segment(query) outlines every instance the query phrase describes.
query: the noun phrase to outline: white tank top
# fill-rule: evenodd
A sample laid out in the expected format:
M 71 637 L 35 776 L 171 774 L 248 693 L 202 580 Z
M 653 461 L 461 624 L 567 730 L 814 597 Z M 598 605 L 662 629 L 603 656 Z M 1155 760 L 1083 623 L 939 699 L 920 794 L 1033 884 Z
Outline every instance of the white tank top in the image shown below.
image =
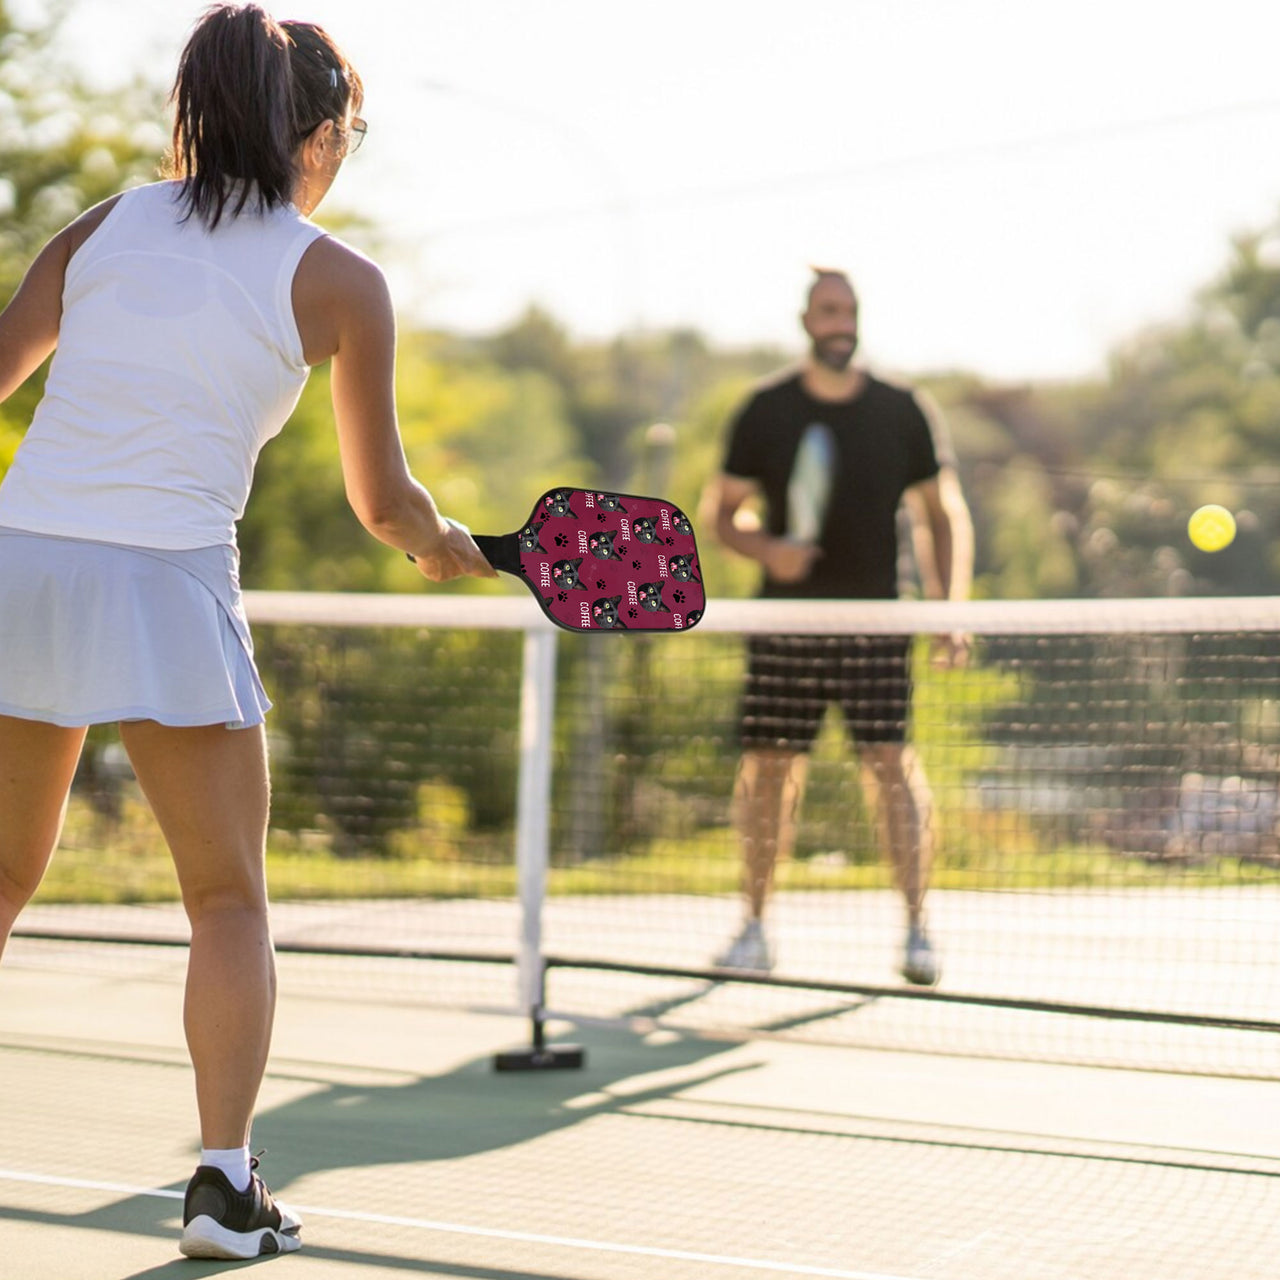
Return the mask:
M 290 207 L 259 214 L 251 205 L 210 232 L 195 215 L 183 222 L 177 183 L 164 182 L 128 191 L 71 259 L 66 271 L 59 339 L 42 400 L 0 489 L 0 525 L 41 533 L 174 550 L 235 543 L 235 523 L 244 512 L 258 453 L 289 419 L 308 375 L 292 305 L 292 280 L 303 251 L 323 232 Z

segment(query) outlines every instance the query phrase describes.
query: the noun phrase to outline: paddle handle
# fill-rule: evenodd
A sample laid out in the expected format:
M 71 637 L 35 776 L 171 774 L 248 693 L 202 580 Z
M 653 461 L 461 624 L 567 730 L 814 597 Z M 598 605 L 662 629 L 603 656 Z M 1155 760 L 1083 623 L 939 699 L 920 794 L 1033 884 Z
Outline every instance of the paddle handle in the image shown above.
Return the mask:
M 504 535 L 471 535 L 474 542 L 493 568 L 513 574 L 517 576 L 522 576 L 518 535 L 514 532 Z M 470 533 L 468 527 L 446 516 L 447 522 Z M 411 562 L 416 563 L 416 557 L 406 551 L 406 558 Z
M 503 535 L 472 535 L 474 541 L 494 569 L 523 577 L 518 535 L 513 532 Z

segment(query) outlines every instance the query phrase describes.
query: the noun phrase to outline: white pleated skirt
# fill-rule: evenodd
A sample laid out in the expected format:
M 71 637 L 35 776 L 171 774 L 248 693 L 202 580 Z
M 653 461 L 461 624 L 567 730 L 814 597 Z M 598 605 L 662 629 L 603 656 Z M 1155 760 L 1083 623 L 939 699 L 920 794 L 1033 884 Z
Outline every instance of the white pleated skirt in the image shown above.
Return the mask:
M 115 545 L 0 528 L 0 713 L 70 727 L 125 720 L 152 720 L 171 726 L 223 725 L 243 729 L 262 723 L 270 706 L 253 658 L 253 645 L 239 589 L 237 552 L 230 545 L 175 551 Z

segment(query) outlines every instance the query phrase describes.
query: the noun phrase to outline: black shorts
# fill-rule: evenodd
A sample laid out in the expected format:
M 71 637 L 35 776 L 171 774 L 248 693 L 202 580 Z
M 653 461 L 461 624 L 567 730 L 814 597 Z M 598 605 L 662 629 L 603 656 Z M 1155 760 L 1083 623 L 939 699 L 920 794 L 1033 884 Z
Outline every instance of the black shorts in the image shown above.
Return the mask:
M 808 752 L 817 736 L 827 705 L 834 703 L 840 708 L 850 736 L 858 743 L 902 743 L 905 739 L 912 687 L 910 669 L 911 636 L 805 636 L 751 636 L 748 643 L 748 671 L 741 709 L 740 729 L 742 746 L 747 749 L 774 748 Z

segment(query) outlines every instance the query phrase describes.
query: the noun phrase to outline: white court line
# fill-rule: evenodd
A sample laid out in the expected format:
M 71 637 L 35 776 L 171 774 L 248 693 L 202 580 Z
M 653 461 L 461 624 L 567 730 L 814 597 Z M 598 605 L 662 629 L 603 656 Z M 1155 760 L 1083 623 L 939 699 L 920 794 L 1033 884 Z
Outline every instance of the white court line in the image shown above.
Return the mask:
M 802 1276 L 828 1277 L 832 1280 L 921 1280 L 916 1277 L 744 1258 L 722 1255 L 472 1226 L 408 1217 L 332 1209 L 298 1204 L 285 1196 L 287 1206 L 303 1215 L 383 1225 L 407 1227 L 429 1231 L 598 1252 L 702 1263 L 734 1268 Z M 0 1180 L 68 1188 L 105 1191 L 135 1196 L 182 1200 L 184 1192 L 117 1183 L 6 1170 L 0 1170 Z

